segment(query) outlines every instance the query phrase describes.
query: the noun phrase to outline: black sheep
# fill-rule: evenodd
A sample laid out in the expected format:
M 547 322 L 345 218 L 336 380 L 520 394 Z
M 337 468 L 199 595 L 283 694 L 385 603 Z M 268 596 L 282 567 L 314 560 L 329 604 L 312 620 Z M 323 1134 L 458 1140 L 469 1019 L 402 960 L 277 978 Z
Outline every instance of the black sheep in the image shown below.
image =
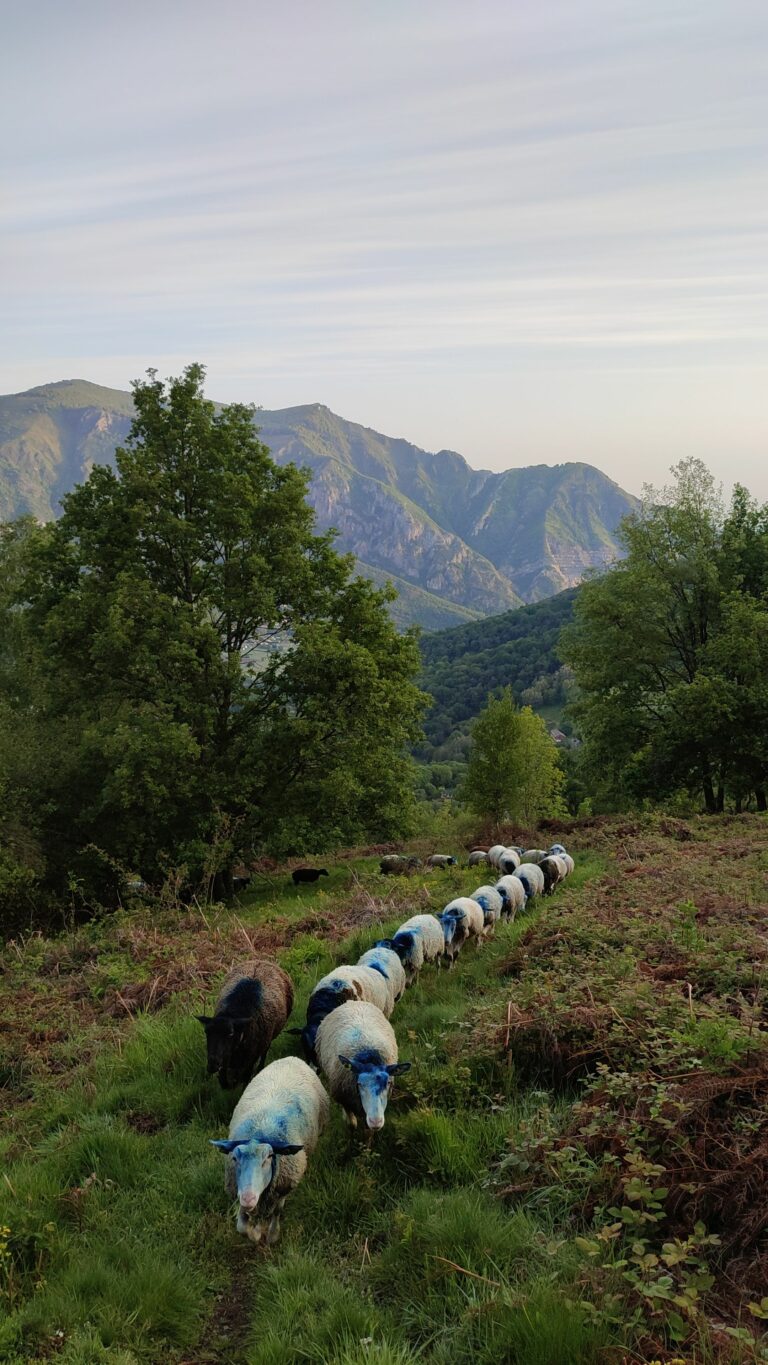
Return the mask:
M 229 1088 L 248 1082 L 264 1064 L 271 1043 L 285 1026 L 293 1006 L 293 985 L 289 976 L 277 963 L 257 958 L 234 967 L 228 975 L 221 989 L 213 1017 L 197 1016 L 206 1033 L 209 1074 L 217 1074 L 223 1088 Z
M 316 869 L 308 867 L 301 867 L 293 870 L 292 875 L 292 880 L 294 885 L 306 883 L 314 883 L 322 876 L 327 876 L 330 874 L 324 869 Z

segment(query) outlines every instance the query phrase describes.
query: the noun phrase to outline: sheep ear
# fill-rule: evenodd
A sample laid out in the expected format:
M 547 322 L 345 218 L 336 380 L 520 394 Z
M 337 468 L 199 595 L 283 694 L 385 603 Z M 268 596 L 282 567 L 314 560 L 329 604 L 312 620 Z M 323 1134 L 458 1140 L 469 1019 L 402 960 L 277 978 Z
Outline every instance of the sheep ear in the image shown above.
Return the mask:
M 303 1144 L 287 1144 L 271 1143 L 272 1151 L 278 1155 L 293 1155 L 303 1150 Z
M 232 1153 L 238 1146 L 242 1145 L 242 1140 L 231 1140 L 209 1140 L 210 1144 L 218 1148 L 226 1153 Z
M 339 1054 L 338 1059 L 346 1068 L 356 1073 L 359 1069 L 353 1061 L 344 1055 Z
M 402 1062 L 400 1063 L 390 1065 L 385 1068 L 388 1074 L 392 1076 L 405 1073 L 412 1068 L 412 1062 Z

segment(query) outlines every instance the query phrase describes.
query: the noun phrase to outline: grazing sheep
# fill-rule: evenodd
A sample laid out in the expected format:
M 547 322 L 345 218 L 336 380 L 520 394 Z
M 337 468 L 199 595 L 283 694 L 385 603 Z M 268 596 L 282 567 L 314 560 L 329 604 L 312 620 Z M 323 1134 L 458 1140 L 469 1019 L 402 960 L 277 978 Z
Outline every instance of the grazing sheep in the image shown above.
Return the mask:
M 416 933 L 421 937 L 424 961 L 429 962 L 436 962 L 438 966 L 445 949 L 445 937 L 442 925 L 436 916 L 427 913 L 414 916 L 401 925 L 396 936 L 410 932 Z
M 360 957 L 358 961 L 359 965 L 367 966 L 378 972 L 387 983 L 390 993 L 391 1005 L 385 1013 L 389 1015 L 397 1002 L 405 992 L 406 986 L 406 980 L 405 971 L 397 953 L 385 947 L 370 949 Z
M 358 1118 L 364 1118 L 370 1130 L 378 1130 L 384 1126 L 386 1107 L 394 1076 L 408 1070 L 411 1064 L 398 1062 L 397 1042 L 392 1027 L 379 1010 L 367 1003 L 350 1001 L 325 1017 L 318 1031 L 316 1046 L 321 1067 L 328 1079 L 331 1096 L 344 1110 L 351 1124 L 356 1127 Z
M 420 933 L 408 930 L 398 930 L 391 939 L 378 940 L 374 946 L 387 948 L 396 953 L 402 964 L 405 972 L 407 985 L 411 985 L 424 963 L 424 947 Z
M 545 887 L 545 878 L 538 864 L 529 862 L 523 862 L 513 875 L 519 879 L 525 888 L 527 899 L 543 894 Z
M 450 902 L 444 909 L 440 916 L 441 920 L 452 918 L 457 921 L 452 942 L 451 966 L 463 944 L 472 937 L 478 946 L 484 934 L 485 920 L 483 908 L 470 897 L 459 897 Z
M 544 858 L 548 856 L 548 851 L 541 849 L 528 849 L 523 852 L 521 856 L 521 861 L 538 865 Z
M 559 883 L 567 874 L 565 865 L 557 855 L 551 855 L 541 860 L 539 866 L 545 880 L 544 894 L 551 895 Z
M 271 1063 L 246 1088 L 233 1112 L 227 1140 L 211 1140 L 213 1145 L 226 1153 L 225 1188 L 230 1198 L 238 1200 L 237 1230 L 257 1244 L 266 1233 L 266 1244 L 271 1245 L 279 1239 L 280 1217 L 287 1197 L 298 1185 L 306 1170 L 308 1160 L 329 1117 L 330 1106 L 327 1094 L 317 1075 L 299 1058 L 287 1057 Z
M 380 860 L 380 872 L 384 875 L 408 875 L 422 866 L 421 860 L 413 854 L 409 858 L 396 854 L 390 854 Z
M 497 858 L 506 851 L 506 846 L 498 844 L 491 847 L 488 851 L 487 856 L 487 860 L 492 866 L 497 867 L 498 865 Z
M 549 853 L 551 855 L 561 855 L 566 852 L 565 848 L 561 843 L 557 843 L 550 846 Z
M 292 880 L 294 885 L 307 884 L 315 883 L 322 876 L 329 876 L 327 869 L 316 869 L 308 867 L 301 867 L 293 870 L 292 874 Z
M 471 899 L 479 904 L 484 913 L 485 927 L 484 932 L 486 937 L 492 936 L 495 930 L 495 926 L 501 915 L 504 903 L 502 896 L 494 886 L 484 885 L 471 893 Z
M 270 1045 L 286 1025 L 293 1006 L 294 989 L 290 977 L 276 963 L 261 959 L 253 959 L 232 968 L 223 984 L 215 1007 L 214 1016 L 196 1016 L 206 1031 L 208 1074 L 217 1073 L 222 1087 L 231 1088 L 248 1081 L 264 1064 Z
M 495 888 L 503 899 L 502 918 L 510 920 L 514 919 L 518 910 L 524 909 L 527 898 L 525 887 L 516 874 L 511 874 L 500 879 Z
M 475 849 L 470 852 L 468 859 L 468 867 L 470 868 L 488 862 L 488 855 L 485 850 Z
M 342 1004 L 352 1000 L 363 1000 L 378 1006 L 386 1016 L 391 1010 L 391 991 L 389 982 L 378 972 L 369 967 L 343 965 L 325 975 L 315 986 L 307 1004 L 305 1027 L 292 1029 L 288 1031 L 300 1037 L 302 1050 L 305 1060 L 311 1065 L 316 1065 L 315 1041 L 318 1028 L 324 1017 Z
M 505 848 L 503 852 L 499 855 L 496 861 L 496 866 L 502 875 L 511 875 L 519 866 L 521 862 L 521 858 L 514 848 Z
M 433 854 L 427 860 L 427 866 L 431 868 L 437 868 L 443 870 L 452 866 L 456 866 L 457 861 L 455 857 L 448 855 Z
M 574 872 L 575 864 L 573 857 L 568 853 L 564 853 L 560 855 L 566 867 L 566 875 L 570 876 Z

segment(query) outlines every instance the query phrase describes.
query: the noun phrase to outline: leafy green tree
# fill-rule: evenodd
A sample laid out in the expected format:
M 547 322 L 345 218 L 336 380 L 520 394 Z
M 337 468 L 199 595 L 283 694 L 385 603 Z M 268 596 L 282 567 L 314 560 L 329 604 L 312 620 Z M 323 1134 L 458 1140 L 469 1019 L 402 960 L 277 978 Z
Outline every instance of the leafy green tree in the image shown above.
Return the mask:
M 73 868 L 92 878 L 95 857 L 109 886 L 119 863 L 152 881 L 171 865 L 187 864 L 191 882 L 226 881 L 236 860 L 256 849 L 321 848 L 345 839 L 396 836 L 407 828 L 413 781 L 405 747 L 418 737 L 423 697 L 413 682 L 419 663 L 415 636 L 396 634 L 385 605 L 392 595 L 351 576 L 353 561 L 333 551 L 331 535 L 314 535 L 305 471 L 276 465 L 256 434 L 251 406 L 231 405 L 218 410 L 203 395 L 204 369 L 194 364 L 165 386 L 153 372 L 133 385 L 135 416 L 126 446 L 116 453 L 116 470 L 96 467 L 87 482 L 68 495 L 58 524 L 26 531 L 22 552 L 11 536 L 16 587 L 7 602 L 1 638 L 7 642 L 6 699 L 18 711 L 20 680 L 34 675 L 34 712 L 47 732 L 66 736 L 62 761 L 37 789 L 47 805 L 41 833 L 51 879 L 61 887 Z
M 628 556 L 608 573 L 585 584 L 577 602 L 574 625 L 564 630 L 560 650 L 575 672 L 580 697 L 571 709 L 586 741 L 585 763 L 591 766 L 598 788 L 608 789 L 615 805 L 636 798 L 654 799 L 683 790 L 700 793 L 708 812 L 722 811 L 727 789 L 739 800 L 755 790 L 759 806 L 765 804 L 764 687 L 764 619 L 768 581 L 768 516 L 738 487 L 728 516 L 706 466 L 691 458 L 673 468 L 674 483 L 662 491 L 647 489 L 640 512 L 623 523 L 620 536 Z
M 461 798 L 475 813 L 496 823 L 509 819 L 529 824 L 544 816 L 556 816 L 562 812 L 562 794 L 564 779 L 557 752 L 544 723 L 529 707 L 516 708 L 511 688 L 507 687 L 499 698 L 489 697 L 486 706 L 472 726 L 468 768 L 461 789 Z

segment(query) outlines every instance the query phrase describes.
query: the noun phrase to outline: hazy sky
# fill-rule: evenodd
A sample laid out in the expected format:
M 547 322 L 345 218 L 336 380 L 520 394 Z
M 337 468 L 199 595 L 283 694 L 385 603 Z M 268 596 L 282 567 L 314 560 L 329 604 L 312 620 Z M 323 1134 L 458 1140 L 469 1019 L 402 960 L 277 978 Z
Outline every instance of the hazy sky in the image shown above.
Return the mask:
M 432 449 L 457 448 L 477 467 L 587 459 L 635 492 L 646 479 L 662 483 L 672 461 L 699 454 L 728 485 L 737 477 L 768 499 L 768 5 L 765 0 L 336 0 L 164 0 L 9 0 L 3 11 L 0 229 L 0 392 L 78 376 L 124 388 L 150 364 L 168 375 L 193 358 L 207 363 L 211 396 L 252 400 L 270 408 L 321 400 L 343 415 Z

